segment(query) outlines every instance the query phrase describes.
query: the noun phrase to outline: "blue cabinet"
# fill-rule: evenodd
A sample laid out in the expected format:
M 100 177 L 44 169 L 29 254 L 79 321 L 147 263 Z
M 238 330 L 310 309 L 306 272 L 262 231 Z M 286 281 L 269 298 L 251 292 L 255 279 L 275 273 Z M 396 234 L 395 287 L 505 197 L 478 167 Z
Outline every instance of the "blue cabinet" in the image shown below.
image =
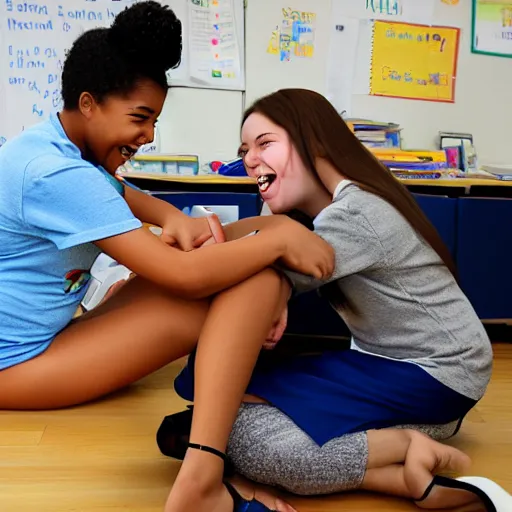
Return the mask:
M 457 249 L 457 235 L 458 199 L 444 196 L 440 196 L 420 194 L 413 194 L 420 207 L 434 226 L 443 240 L 455 261 Z
M 508 266 L 512 251 L 512 199 L 500 198 L 487 198 L 463 197 L 458 199 L 457 246 L 457 254 L 456 261 L 459 272 L 461 286 L 467 295 L 481 319 L 499 319 L 512 318 L 512 274 Z

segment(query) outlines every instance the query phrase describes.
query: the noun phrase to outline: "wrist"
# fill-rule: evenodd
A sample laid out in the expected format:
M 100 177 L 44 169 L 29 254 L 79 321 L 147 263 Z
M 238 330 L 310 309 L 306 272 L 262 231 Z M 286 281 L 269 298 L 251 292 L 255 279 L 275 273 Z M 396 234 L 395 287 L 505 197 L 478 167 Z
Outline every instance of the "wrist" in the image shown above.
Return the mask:
M 183 212 L 170 204 L 167 204 L 168 208 L 163 212 L 162 221 L 163 225 L 169 222 L 175 222 L 178 220 L 188 219 L 190 217 Z

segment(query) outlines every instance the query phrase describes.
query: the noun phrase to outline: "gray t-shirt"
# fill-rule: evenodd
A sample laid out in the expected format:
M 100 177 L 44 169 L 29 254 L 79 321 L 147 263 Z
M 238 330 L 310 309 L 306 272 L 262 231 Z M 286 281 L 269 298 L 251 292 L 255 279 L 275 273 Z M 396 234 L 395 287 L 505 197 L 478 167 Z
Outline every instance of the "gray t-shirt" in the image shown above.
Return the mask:
M 423 240 L 399 212 L 387 202 L 375 195 L 362 190 L 355 184 L 347 184 L 335 197 L 333 202 L 318 215 L 314 222 L 316 233 L 329 242 L 336 252 L 336 268 L 332 277 L 331 294 L 341 291 L 349 306 L 335 307 L 353 335 L 352 348 L 391 359 L 407 361 L 417 364 L 446 386 L 476 401 L 482 397 L 489 382 L 492 368 L 492 348 L 484 328 L 470 303 L 441 259 L 428 243 Z M 298 293 L 321 287 L 326 282 L 291 272 L 286 272 Z

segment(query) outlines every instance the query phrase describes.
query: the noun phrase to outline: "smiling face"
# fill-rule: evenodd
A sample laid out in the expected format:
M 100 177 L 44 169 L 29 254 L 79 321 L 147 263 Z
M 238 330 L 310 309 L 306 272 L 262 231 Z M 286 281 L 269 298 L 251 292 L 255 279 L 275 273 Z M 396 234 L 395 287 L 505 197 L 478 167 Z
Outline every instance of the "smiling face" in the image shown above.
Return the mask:
M 241 137 L 242 141 L 239 152 L 244 161 L 246 171 L 249 176 L 257 179 L 260 192 L 263 199 L 274 213 L 285 213 L 297 208 L 307 211 L 311 196 L 317 188 L 317 184 L 311 172 L 306 168 L 286 131 L 259 113 L 252 113 L 243 124 Z
M 92 96 L 87 93 L 83 93 L 80 99 L 80 110 L 87 120 L 85 131 L 85 140 L 84 157 L 97 165 L 103 166 L 112 175 L 117 169 L 134 155 L 141 146 L 153 141 L 155 124 L 162 109 L 166 94 L 162 87 L 150 80 L 141 80 L 129 94 L 108 96 L 100 103 L 96 102 Z

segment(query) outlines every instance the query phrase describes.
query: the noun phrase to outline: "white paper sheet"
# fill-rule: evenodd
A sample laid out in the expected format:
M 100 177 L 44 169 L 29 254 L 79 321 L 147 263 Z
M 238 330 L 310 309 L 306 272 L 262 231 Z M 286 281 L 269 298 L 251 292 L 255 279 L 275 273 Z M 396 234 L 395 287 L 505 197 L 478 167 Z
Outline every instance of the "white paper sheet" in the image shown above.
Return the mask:
M 433 19 L 435 4 L 438 0 L 332 0 L 332 10 L 334 18 L 345 17 L 364 19 L 375 19 L 426 24 L 431 24 Z

